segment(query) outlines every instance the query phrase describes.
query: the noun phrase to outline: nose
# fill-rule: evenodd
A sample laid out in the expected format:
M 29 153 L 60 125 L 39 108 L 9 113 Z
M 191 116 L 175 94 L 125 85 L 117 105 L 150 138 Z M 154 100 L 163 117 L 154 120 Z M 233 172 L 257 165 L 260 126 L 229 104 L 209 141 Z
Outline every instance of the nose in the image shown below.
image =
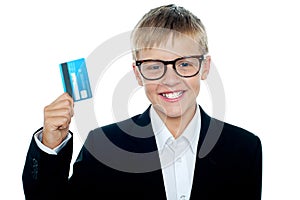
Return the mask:
M 168 64 L 167 67 L 167 69 L 165 74 L 162 78 L 162 82 L 164 85 L 171 86 L 177 85 L 180 81 L 180 78 L 176 73 L 173 68 L 172 64 Z

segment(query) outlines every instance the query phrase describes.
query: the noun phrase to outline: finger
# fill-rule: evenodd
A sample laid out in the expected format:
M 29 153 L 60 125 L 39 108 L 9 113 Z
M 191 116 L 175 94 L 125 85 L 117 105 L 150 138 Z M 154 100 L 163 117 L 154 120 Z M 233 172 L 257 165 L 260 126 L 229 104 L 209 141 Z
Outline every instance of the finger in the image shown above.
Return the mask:
M 64 108 L 73 108 L 73 101 L 71 101 L 68 99 L 61 99 L 57 101 L 56 101 L 45 107 L 45 110 L 52 110 Z
M 66 124 L 65 124 L 57 128 L 60 130 L 64 130 L 69 129 L 69 127 L 70 123 Z
M 45 127 L 50 131 L 54 131 L 60 128 L 60 127 L 67 128 L 69 125 L 71 121 L 71 119 L 67 117 L 59 117 L 55 116 L 57 117 L 48 117 L 45 121 L 44 127 Z
M 74 115 L 74 111 L 73 108 L 68 107 L 64 107 L 64 108 L 57 109 L 45 110 L 45 118 L 54 117 L 66 117 L 70 118 Z
M 56 99 L 50 104 L 52 104 L 56 103 L 62 100 L 66 100 L 70 101 L 72 106 L 74 106 L 74 103 L 73 98 L 67 93 L 65 92 L 62 94 Z

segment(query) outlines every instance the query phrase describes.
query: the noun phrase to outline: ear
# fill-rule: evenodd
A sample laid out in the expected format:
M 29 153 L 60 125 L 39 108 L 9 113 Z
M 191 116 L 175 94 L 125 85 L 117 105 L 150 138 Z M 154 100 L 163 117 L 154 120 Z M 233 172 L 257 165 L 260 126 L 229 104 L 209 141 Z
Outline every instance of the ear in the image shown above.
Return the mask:
M 141 75 L 138 68 L 135 64 L 134 62 L 132 65 L 135 76 L 138 83 L 138 85 L 143 86 L 143 82 L 141 76 Z
M 207 78 L 209 73 L 211 61 L 211 57 L 209 56 L 207 56 L 203 62 L 201 67 L 202 67 L 201 81 L 202 80 L 208 79 Z

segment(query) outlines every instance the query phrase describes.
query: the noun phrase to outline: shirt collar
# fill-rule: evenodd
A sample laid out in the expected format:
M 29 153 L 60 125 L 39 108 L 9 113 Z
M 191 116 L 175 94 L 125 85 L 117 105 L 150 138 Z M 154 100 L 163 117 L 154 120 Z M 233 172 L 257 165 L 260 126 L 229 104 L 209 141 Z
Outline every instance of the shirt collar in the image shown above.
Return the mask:
M 154 106 L 151 106 L 150 111 L 150 115 L 151 123 L 154 133 L 158 150 L 163 150 L 165 146 L 169 140 L 174 140 L 174 138 L 161 119 L 153 107 Z M 197 153 L 197 147 L 200 134 L 201 122 L 201 118 L 199 106 L 196 106 L 196 110 L 195 114 L 190 122 L 184 131 L 181 136 L 180 136 L 175 140 L 185 139 L 188 141 L 193 153 Z

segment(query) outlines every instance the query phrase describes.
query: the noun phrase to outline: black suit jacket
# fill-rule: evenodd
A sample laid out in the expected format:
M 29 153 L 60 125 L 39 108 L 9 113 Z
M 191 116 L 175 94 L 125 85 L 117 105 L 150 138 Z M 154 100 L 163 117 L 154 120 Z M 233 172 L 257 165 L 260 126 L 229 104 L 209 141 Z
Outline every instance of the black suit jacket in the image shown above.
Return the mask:
M 98 128 L 90 132 L 73 166 L 73 175 L 68 178 L 73 146 L 71 139 L 58 155 L 50 155 L 40 150 L 33 138 L 27 155 L 22 177 L 24 192 L 27 199 L 148 199 L 166 199 L 163 178 L 153 131 L 151 125 L 148 108 L 144 113 L 121 122 Z M 262 149 L 260 139 L 253 134 L 243 129 L 220 121 L 210 117 L 200 107 L 201 119 L 201 128 L 192 189 L 191 194 L 191 199 L 212 200 L 218 199 L 233 200 L 261 200 L 262 164 Z

